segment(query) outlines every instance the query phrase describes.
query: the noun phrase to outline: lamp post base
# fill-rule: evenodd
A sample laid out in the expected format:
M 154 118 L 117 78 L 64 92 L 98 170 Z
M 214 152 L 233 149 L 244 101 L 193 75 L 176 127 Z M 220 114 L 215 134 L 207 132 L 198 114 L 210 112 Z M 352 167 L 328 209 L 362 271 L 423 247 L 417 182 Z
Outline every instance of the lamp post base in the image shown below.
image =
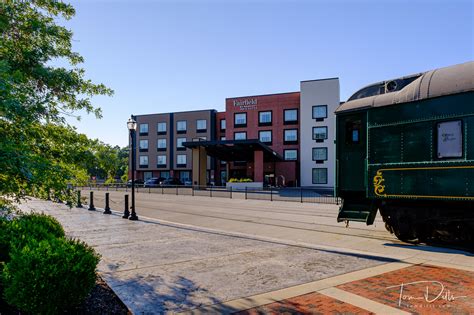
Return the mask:
M 129 220 L 135 221 L 138 220 L 138 216 L 134 213 L 132 213 L 129 218 Z

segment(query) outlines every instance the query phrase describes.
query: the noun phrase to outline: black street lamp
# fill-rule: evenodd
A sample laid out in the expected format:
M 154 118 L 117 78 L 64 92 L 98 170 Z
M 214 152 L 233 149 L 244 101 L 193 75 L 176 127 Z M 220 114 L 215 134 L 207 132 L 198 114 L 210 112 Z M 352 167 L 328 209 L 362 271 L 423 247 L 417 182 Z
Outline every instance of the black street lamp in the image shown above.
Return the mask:
M 132 167 L 132 189 L 131 214 L 129 218 L 131 220 L 138 220 L 138 216 L 136 215 L 135 208 L 135 179 L 136 157 L 136 150 L 135 152 L 136 144 L 136 134 L 137 124 L 135 120 L 134 121 L 133 116 L 127 121 L 127 126 L 129 130 L 131 139 L 131 147 L 132 163 L 131 161 Z

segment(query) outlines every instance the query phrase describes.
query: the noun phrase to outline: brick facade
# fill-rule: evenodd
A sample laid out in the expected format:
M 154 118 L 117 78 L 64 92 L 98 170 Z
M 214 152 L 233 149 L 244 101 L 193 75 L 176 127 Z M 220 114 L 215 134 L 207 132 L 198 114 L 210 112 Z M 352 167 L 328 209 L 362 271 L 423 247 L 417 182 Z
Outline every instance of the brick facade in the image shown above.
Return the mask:
M 259 140 L 281 157 L 278 162 L 268 162 L 272 159 L 266 155 L 264 163 L 257 162 L 259 169 L 255 169 L 254 161 L 247 157 L 248 161 L 225 162 L 212 158 L 208 159 L 206 183 L 216 185 L 224 186 L 230 178 L 263 178 L 265 185 L 294 187 L 298 186 L 331 189 L 335 186 L 335 118 L 334 111 L 340 103 L 338 78 L 300 81 L 300 91 L 294 92 L 234 97 L 225 99 L 225 111 L 205 110 L 135 116 L 138 124 L 149 123 L 150 132 L 148 136 L 138 136 L 137 147 L 140 140 L 149 139 L 149 150 L 148 167 L 139 167 L 140 158 L 137 152 L 137 178 L 154 177 L 176 177 L 181 179 L 192 177 L 192 158 L 191 149 L 177 148 L 177 141 L 184 136 L 176 130 L 178 120 L 187 120 L 189 130 L 185 135 L 187 141 L 192 141 L 201 136 L 208 141 L 235 140 L 238 136 L 247 140 Z M 166 120 L 170 129 L 166 135 L 156 135 L 156 123 L 161 120 Z M 166 152 L 156 151 L 156 142 L 160 137 L 167 138 L 169 148 Z M 327 130 L 325 139 L 314 139 L 314 133 L 317 126 Z M 198 132 L 197 119 L 207 120 L 207 132 Z M 166 165 L 157 165 L 158 155 L 166 154 Z M 213 142 L 206 145 L 223 145 Z M 186 163 L 177 163 L 178 158 Z M 241 125 L 235 123 L 237 118 Z
M 292 92 L 288 93 L 240 97 L 226 99 L 226 111 L 218 114 L 219 129 L 220 127 L 220 119 L 226 119 L 225 139 L 234 141 L 236 133 L 246 132 L 246 139 L 259 139 L 259 133 L 262 131 L 271 131 L 271 143 L 266 144 L 272 149 L 283 157 L 285 156 L 285 150 L 297 150 L 297 157 L 296 161 L 272 162 L 263 163 L 264 175 L 267 175 L 265 182 L 272 185 L 296 186 L 299 181 L 299 145 L 300 141 L 299 122 L 300 92 Z M 248 162 L 244 166 L 234 163 L 230 163 L 228 177 L 249 177 L 253 179 L 256 170 L 253 162 Z M 297 116 L 297 121 L 289 122 L 285 123 L 284 116 L 285 110 L 296 110 Z M 285 130 L 296 130 L 297 138 L 295 142 L 287 143 L 284 140 Z M 240 126 L 235 124 L 235 115 L 246 113 L 246 124 Z M 263 123 L 259 121 L 259 115 L 264 112 L 271 112 L 271 123 Z M 227 166 L 219 163 L 218 168 L 218 175 L 222 171 L 226 170 Z

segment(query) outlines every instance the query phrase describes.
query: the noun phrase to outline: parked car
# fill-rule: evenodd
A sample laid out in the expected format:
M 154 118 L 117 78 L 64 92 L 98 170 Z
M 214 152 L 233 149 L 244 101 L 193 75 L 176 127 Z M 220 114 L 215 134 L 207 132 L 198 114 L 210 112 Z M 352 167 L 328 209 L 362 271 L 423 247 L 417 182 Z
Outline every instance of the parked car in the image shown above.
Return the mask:
M 161 178 L 151 178 L 144 182 L 144 187 L 157 187 L 161 185 L 161 182 L 165 179 Z
M 161 185 L 168 186 L 184 185 L 183 184 L 183 182 L 176 178 L 169 178 L 161 182 Z
M 135 185 L 142 186 L 144 183 L 144 181 L 140 179 L 136 179 L 135 181 Z M 132 185 L 132 180 L 128 180 L 126 185 L 128 186 L 126 187 L 131 187 Z

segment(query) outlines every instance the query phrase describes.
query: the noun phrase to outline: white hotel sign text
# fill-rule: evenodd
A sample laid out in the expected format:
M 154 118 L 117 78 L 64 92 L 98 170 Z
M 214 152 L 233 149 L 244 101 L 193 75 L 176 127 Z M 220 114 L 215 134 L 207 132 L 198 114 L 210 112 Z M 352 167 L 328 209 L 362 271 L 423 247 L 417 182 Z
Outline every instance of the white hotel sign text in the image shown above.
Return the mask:
M 257 109 L 257 99 L 254 98 L 252 99 L 234 100 L 233 103 L 234 107 L 239 107 L 240 110 L 252 110 Z

